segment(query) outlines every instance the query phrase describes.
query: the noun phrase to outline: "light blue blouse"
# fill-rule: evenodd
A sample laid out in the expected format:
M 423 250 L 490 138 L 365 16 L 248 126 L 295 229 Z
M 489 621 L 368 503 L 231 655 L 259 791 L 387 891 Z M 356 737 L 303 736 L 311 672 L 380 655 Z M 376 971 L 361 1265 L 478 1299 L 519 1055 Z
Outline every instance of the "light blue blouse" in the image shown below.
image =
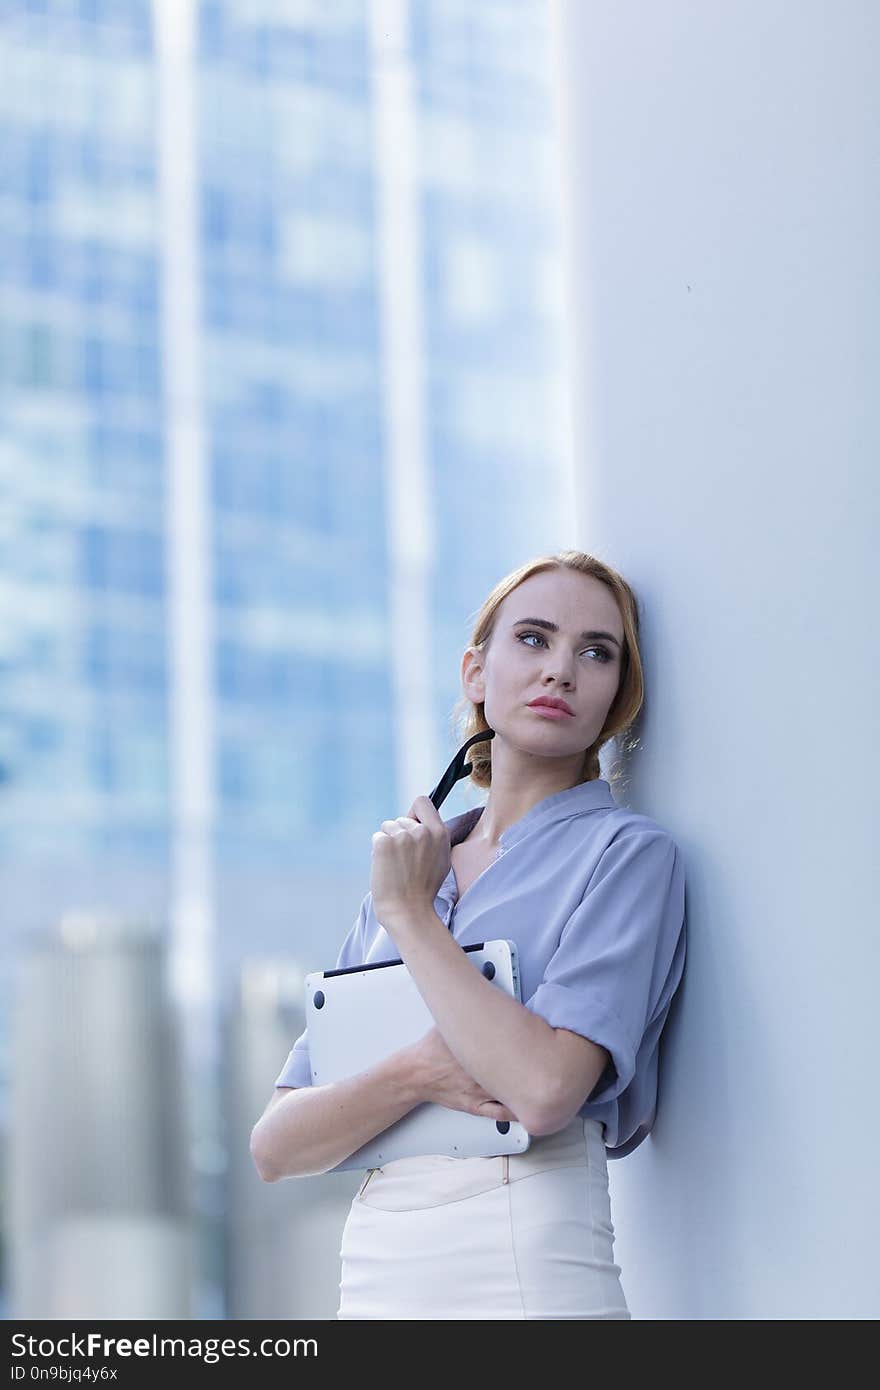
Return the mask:
M 523 1002 L 552 1026 L 572 1030 L 607 1049 L 611 1060 L 578 1114 L 603 1121 L 607 1158 L 620 1158 L 633 1151 L 651 1131 L 656 1115 L 659 1041 L 672 1000 L 683 975 L 686 949 L 685 878 L 680 850 L 669 833 L 649 817 L 617 805 L 607 780 L 598 779 L 546 796 L 501 834 L 497 855 L 458 901 L 458 886 L 452 867 L 437 894 L 434 908 L 462 946 L 502 937 L 514 940 L 518 948 Z M 337 957 L 336 968 L 399 958 L 399 951 L 374 916 L 369 891 Z M 311 1085 L 307 1028 L 296 1040 L 275 1086 Z M 466 837 L 486 807 L 480 805 L 446 821 L 452 845 Z

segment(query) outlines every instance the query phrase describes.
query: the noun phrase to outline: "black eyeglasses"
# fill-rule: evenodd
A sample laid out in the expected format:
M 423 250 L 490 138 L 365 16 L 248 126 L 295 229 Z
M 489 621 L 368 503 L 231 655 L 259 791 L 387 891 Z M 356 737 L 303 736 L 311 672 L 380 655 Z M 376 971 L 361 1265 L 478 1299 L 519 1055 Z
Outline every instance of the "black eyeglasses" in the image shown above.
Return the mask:
M 456 782 L 470 773 L 473 767 L 472 763 L 463 761 L 467 751 L 473 744 L 490 741 L 495 735 L 495 730 L 488 729 L 473 736 L 460 748 L 444 773 L 434 790 L 430 793 L 430 799 L 437 810 L 451 791 Z

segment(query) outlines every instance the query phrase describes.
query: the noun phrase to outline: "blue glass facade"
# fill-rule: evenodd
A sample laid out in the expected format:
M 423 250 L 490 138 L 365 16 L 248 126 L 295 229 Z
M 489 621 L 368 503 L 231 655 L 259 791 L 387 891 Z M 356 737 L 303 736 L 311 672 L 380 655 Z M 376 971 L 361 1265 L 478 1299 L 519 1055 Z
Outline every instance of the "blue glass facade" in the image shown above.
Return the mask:
M 333 5 L 206 0 L 196 6 L 194 76 L 199 333 L 210 535 L 215 850 L 220 864 L 281 853 L 290 870 L 364 859 L 364 827 L 395 811 L 386 487 L 373 75 L 367 0 L 335 0 Z M 70 854 L 102 866 L 110 855 L 142 862 L 165 882 L 170 826 L 167 420 L 161 363 L 163 238 L 157 165 L 158 51 L 148 0 L 19 0 L 3 8 L 0 191 L 0 401 L 3 423 L 0 481 L 4 611 L 0 716 L 0 851 L 8 860 Z M 409 7 L 414 106 L 425 432 L 436 562 L 429 593 L 435 722 L 445 735 L 470 615 L 500 572 L 557 543 L 560 443 L 554 392 L 560 376 L 557 238 L 547 22 L 543 0 L 468 5 L 464 0 L 413 0 Z
M 369 74 L 365 4 L 309 7 L 305 23 L 284 22 L 283 8 L 214 3 L 201 6 L 198 44 L 200 204 L 208 424 L 213 506 L 213 542 L 217 643 L 215 681 L 220 835 L 226 852 L 248 852 L 255 838 L 271 838 L 293 850 L 308 826 L 316 840 L 298 851 L 331 867 L 354 844 L 365 813 L 387 802 L 394 780 L 384 713 L 389 701 L 385 636 L 381 404 L 377 331 Z M 315 847 L 333 833 L 324 855 Z
M 394 631 L 400 495 L 390 467 L 395 366 L 385 336 L 394 263 L 382 211 L 394 151 L 376 136 L 389 55 L 373 53 L 378 0 L 193 0 L 194 45 L 183 84 L 192 100 L 191 176 L 171 207 L 168 160 L 187 158 L 164 143 L 170 91 L 181 92 L 151 0 L 11 0 L 0 8 L 0 874 L 0 1113 L 7 1099 L 10 971 L 17 945 L 68 910 L 96 908 L 181 926 L 199 925 L 203 883 L 215 890 L 206 914 L 220 987 L 238 984 L 242 956 L 332 957 L 363 890 L 373 828 L 407 808 L 397 804 L 399 755 L 393 676 L 424 651 L 441 770 L 470 617 L 501 574 L 534 553 L 559 546 L 563 489 L 559 399 L 561 302 L 546 0 L 412 0 L 398 9 L 409 21 L 407 128 L 412 136 L 410 286 L 418 328 L 406 348 L 419 362 L 421 516 L 435 559 L 413 607 L 426 632 Z M 205 536 L 205 584 L 188 635 L 206 633 L 206 688 L 198 691 L 210 775 L 199 780 L 199 747 L 184 770 L 196 774 L 183 797 L 173 735 L 188 697 L 181 644 L 181 424 L 205 492 L 193 537 Z M 175 361 L 180 266 L 192 267 L 196 312 L 180 314 L 185 355 Z M 463 806 L 461 785 L 443 806 L 447 816 Z M 192 378 L 181 384 L 173 373 L 192 362 Z
M 0 412 L 1 418 L 0 517 L 4 535 L 2 653 L 0 847 L 10 858 L 127 851 L 152 858 L 164 852 L 167 828 L 167 772 L 163 483 L 155 238 L 154 68 L 149 4 L 20 4 L 5 5 L 0 27 L 4 77 L 0 94 L 0 343 Z

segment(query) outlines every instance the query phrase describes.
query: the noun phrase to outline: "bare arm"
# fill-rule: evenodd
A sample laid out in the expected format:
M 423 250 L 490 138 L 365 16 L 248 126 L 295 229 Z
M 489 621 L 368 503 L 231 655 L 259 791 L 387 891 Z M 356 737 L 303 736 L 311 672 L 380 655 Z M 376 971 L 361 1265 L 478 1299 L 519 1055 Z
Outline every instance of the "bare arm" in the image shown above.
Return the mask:
M 251 1152 L 263 1181 L 326 1172 L 421 1103 L 430 1103 L 495 1120 L 516 1121 L 517 1115 L 490 1095 L 457 1062 L 435 1025 L 419 1039 L 353 1077 L 318 1087 L 277 1088 L 251 1135 Z
M 421 1103 L 424 1098 L 418 1063 L 412 1048 L 403 1048 L 351 1078 L 322 1085 L 298 1088 L 278 1088 L 251 1133 L 250 1150 L 260 1177 L 268 1183 L 288 1177 L 324 1174 Z
M 402 958 L 445 1041 L 465 1071 L 517 1116 L 531 1135 L 549 1134 L 561 1124 L 560 1115 L 568 1109 L 572 1083 L 562 1092 L 559 1070 L 562 1057 L 557 1031 L 545 1019 L 487 979 L 472 963 L 431 905 L 413 909 L 408 918 L 382 923 L 390 930 Z M 565 1050 L 569 1069 L 574 1065 L 572 1050 Z M 596 1084 L 585 1075 L 583 1084 Z

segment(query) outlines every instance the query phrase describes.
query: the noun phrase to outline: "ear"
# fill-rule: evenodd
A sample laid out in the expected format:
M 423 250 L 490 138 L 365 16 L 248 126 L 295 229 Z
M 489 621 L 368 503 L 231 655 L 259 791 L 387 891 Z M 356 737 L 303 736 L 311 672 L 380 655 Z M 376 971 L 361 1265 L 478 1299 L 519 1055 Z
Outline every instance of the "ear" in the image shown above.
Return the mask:
M 461 679 L 463 688 L 468 697 L 475 703 L 481 703 L 484 697 L 483 666 L 483 655 L 475 646 L 469 646 L 463 653 L 461 665 Z

